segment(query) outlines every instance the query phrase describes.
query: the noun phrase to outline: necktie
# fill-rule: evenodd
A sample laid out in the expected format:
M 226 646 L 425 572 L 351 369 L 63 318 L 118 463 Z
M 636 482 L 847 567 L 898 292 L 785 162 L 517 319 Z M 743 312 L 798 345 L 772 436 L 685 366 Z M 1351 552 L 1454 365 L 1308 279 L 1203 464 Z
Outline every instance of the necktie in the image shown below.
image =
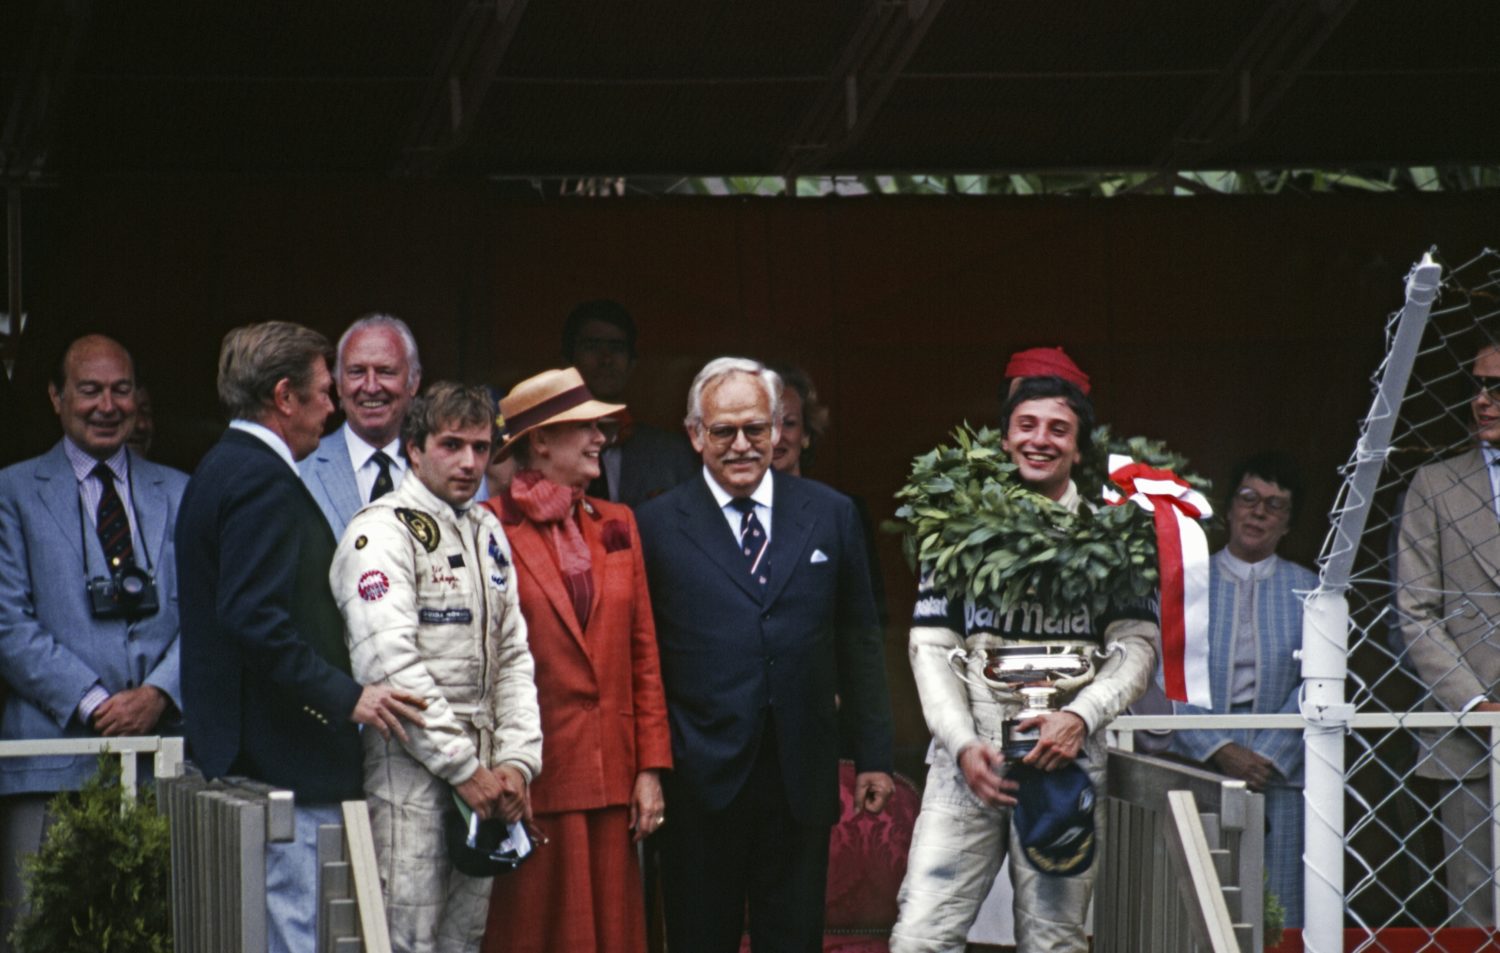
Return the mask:
M 741 513 L 740 547 L 750 573 L 764 591 L 768 583 L 770 570 L 768 554 L 769 539 L 755 512 L 755 502 L 749 498 L 735 498 L 730 504 Z
M 122 500 L 114 487 L 114 475 L 107 465 L 101 462 L 92 470 L 92 475 L 99 480 L 102 490 L 96 514 L 96 529 L 108 562 L 112 568 L 134 562 L 132 542 L 129 523 Z
M 377 450 L 371 458 L 379 468 L 379 472 L 373 484 L 369 502 L 373 502 L 394 489 L 391 473 L 392 459 L 382 451 Z

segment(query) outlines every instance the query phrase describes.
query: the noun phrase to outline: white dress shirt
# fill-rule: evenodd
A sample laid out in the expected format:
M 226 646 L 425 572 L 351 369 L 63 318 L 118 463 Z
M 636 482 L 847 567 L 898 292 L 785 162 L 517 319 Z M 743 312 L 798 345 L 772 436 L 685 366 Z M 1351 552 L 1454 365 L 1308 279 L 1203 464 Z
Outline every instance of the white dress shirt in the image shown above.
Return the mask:
M 702 470 L 703 477 L 720 508 L 737 547 L 740 541 L 740 532 L 742 520 L 742 513 L 732 505 L 733 496 L 723 489 L 706 466 Z M 769 468 L 757 487 L 749 496 L 755 503 L 755 515 L 763 527 L 768 545 L 771 537 L 771 517 L 774 481 L 773 482 Z

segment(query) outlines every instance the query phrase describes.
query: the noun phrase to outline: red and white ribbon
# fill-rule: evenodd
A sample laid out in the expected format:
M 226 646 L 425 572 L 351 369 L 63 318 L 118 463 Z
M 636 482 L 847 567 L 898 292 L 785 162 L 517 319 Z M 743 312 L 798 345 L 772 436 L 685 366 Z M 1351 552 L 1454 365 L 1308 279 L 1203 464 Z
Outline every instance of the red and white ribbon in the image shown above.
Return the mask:
M 1152 514 L 1157 542 L 1161 608 L 1160 617 L 1165 692 L 1168 698 L 1206 708 L 1211 706 L 1208 646 L 1210 564 L 1206 536 L 1197 521 L 1213 514 L 1207 499 L 1170 471 L 1156 469 L 1114 453 L 1109 458 L 1110 479 L 1122 492 L 1107 487 L 1104 496 L 1113 506 L 1132 501 Z

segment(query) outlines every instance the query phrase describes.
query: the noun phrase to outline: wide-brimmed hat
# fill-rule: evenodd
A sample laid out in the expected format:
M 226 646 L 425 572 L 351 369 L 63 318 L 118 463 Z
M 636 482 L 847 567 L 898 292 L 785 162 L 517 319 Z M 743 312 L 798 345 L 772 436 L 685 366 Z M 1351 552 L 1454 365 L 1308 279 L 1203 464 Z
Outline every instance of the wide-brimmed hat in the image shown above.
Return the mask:
M 497 455 L 501 460 L 509 457 L 520 439 L 538 427 L 558 423 L 595 420 L 617 414 L 625 409 L 625 405 L 601 402 L 593 398 L 576 367 L 545 371 L 518 383 L 500 402 L 500 418 L 497 422 L 505 437 Z

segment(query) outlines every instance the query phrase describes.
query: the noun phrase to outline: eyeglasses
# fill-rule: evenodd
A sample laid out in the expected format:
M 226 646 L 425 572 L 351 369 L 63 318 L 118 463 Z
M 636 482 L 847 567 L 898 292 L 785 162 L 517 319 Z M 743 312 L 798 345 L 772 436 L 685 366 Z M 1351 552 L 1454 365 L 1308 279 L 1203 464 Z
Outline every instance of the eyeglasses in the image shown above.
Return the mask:
M 1473 379 L 1476 390 L 1476 397 L 1484 396 L 1493 402 L 1500 403 L 1500 377 L 1482 376 L 1475 375 Z
M 754 445 L 768 439 L 774 427 L 770 422 L 757 421 L 738 426 L 720 424 L 707 427 L 706 431 L 710 440 L 714 445 L 722 447 L 731 445 L 735 441 L 738 434 L 743 433 L 747 441 Z
M 1257 505 L 1263 503 L 1268 511 L 1275 513 L 1281 513 L 1289 510 L 1292 502 L 1290 496 L 1264 496 L 1249 487 L 1242 487 L 1234 493 L 1234 501 L 1252 509 Z

